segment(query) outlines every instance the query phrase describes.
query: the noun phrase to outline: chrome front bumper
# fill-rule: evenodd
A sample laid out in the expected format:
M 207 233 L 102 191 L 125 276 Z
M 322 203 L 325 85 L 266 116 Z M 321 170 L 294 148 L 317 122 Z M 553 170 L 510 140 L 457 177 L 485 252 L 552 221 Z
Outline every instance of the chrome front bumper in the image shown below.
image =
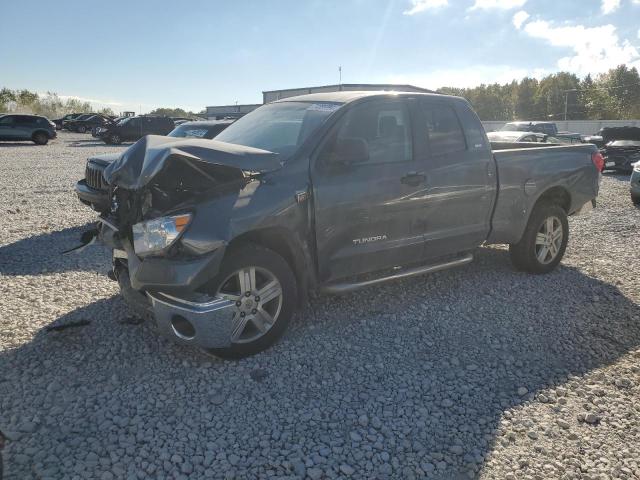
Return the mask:
M 223 298 L 216 298 L 203 303 L 182 299 L 160 293 L 147 294 L 151 301 L 153 314 L 160 332 L 179 343 L 196 346 L 203 348 L 222 348 L 230 346 L 235 304 L 234 302 Z

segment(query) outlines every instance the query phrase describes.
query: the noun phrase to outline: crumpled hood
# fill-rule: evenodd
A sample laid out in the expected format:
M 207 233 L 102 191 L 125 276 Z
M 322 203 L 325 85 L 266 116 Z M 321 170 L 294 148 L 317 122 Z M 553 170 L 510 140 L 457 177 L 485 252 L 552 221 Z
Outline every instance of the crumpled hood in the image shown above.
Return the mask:
M 278 158 L 278 154 L 264 150 L 212 140 L 191 138 L 178 138 L 153 135 L 149 135 L 144 137 L 131 146 L 105 169 L 104 178 L 109 184 L 116 185 L 126 189 L 135 190 L 142 188 L 165 167 L 166 163 L 177 157 L 184 159 L 235 168 L 244 172 L 263 173 L 279 169 L 283 165 Z

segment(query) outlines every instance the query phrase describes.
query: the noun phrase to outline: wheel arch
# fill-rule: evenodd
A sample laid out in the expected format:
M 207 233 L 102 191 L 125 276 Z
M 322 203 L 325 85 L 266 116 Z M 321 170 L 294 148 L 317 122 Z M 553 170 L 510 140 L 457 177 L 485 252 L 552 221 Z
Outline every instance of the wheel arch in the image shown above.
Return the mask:
M 297 240 L 298 236 L 294 233 L 283 227 L 266 227 L 259 229 L 253 230 L 243 233 L 236 237 L 228 244 L 227 249 L 234 249 L 248 243 L 257 244 L 274 251 L 284 258 L 291 268 L 296 278 L 298 284 L 299 304 L 306 302 L 309 288 L 315 283 L 315 277 L 312 263 L 307 249 Z
M 51 139 L 51 138 L 48 131 L 44 129 L 37 129 L 33 131 L 31 135 L 31 139 L 34 140 L 36 136 L 36 135 L 41 134 L 45 135 L 48 138 L 46 139 Z
M 559 186 L 554 186 L 549 188 L 539 195 L 532 207 L 531 211 L 541 203 L 544 202 L 548 202 L 559 206 L 564 209 L 568 216 L 570 212 L 572 199 L 570 193 L 565 187 Z

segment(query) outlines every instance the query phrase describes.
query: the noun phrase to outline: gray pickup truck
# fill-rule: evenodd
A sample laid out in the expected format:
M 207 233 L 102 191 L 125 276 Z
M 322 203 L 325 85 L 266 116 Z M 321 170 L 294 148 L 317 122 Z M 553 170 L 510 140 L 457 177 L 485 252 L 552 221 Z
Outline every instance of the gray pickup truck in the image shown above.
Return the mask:
M 472 261 L 474 251 L 482 244 L 509 244 L 511 258 L 516 269 L 538 274 L 554 270 L 563 256 L 569 235 L 567 217 L 595 204 L 603 161 L 594 145 L 496 144 L 493 150 L 477 117 L 464 98 L 427 94 L 376 92 L 339 92 L 300 96 L 264 105 L 231 125 L 214 140 L 147 136 L 133 145 L 103 170 L 111 201 L 109 211 L 102 214 L 95 234 L 113 249 L 113 274 L 127 299 L 136 310 L 156 321 L 158 329 L 182 344 L 193 345 L 220 357 L 237 358 L 253 354 L 270 346 L 283 333 L 294 312 L 310 291 L 340 293 L 390 280 L 459 266 Z

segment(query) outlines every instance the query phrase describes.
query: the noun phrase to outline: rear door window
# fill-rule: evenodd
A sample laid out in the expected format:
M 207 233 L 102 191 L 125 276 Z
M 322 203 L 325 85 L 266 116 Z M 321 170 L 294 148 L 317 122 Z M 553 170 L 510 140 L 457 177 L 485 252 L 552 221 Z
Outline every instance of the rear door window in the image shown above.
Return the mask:
M 434 102 L 424 102 L 422 108 L 426 130 L 425 134 L 427 135 L 430 149 L 432 155 L 441 155 L 464 151 L 467 147 L 464 133 L 454 109 L 450 105 Z
M 10 115 L 5 116 L 1 117 L 0 118 L 0 126 L 7 126 L 14 125 L 15 123 L 15 117 Z

